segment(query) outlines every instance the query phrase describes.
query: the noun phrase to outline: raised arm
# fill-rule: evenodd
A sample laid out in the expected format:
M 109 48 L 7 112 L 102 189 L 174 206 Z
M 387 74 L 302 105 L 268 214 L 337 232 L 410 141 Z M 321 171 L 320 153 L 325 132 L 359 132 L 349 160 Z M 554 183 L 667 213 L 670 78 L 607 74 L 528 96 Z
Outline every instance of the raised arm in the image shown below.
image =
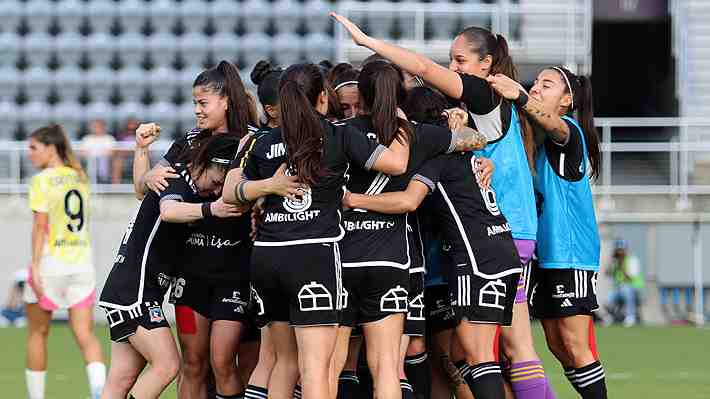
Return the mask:
M 330 15 L 340 23 L 350 34 L 354 42 L 358 45 L 366 47 L 377 53 L 411 74 L 420 77 L 433 86 L 449 96 L 457 99 L 461 98 L 463 90 L 463 84 L 458 74 L 438 64 L 432 60 L 416 53 L 378 39 L 372 38 L 361 31 L 359 27 L 347 18 L 333 12 Z
M 346 207 L 356 209 L 363 209 L 386 214 L 401 214 L 415 211 L 429 192 L 429 188 L 423 183 L 414 179 L 409 182 L 406 191 L 389 192 L 373 195 L 358 194 L 347 192 L 342 202 Z
M 519 83 L 501 74 L 486 78 L 495 91 L 501 96 L 514 102 L 517 106 L 522 108 L 532 119 L 536 124 L 540 126 L 551 139 L 558 143 L 563 144 L 567 142 L 570 133 L 569 127 L 556 112 L 556 110 L 549 109 L 541 102 L 529 96 Z
M 134 193 L 138 199 L 143 199 L 148 190 L 152 190 L 158 194 L 168 186 L 167 178 L 174 178 L 178 177 L 173 168 L 167 165 L 155 165 L 152 169 L 150 165 L 149 147 L 159 136 L 160 130 L 160 126 L 154 123 L 141 124 L 136 131 L 136 146 L 134 151 L 133 174 Z

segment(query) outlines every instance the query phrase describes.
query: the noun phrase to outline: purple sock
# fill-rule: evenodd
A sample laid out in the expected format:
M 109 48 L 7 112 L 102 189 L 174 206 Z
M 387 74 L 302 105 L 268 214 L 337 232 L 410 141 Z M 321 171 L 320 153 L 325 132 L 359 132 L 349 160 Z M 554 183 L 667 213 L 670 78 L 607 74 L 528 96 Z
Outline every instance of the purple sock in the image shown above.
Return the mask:
M 510 372 L 510 378 L 512 389 L 516 399 L 547 399 L 546 392 L 548 389 L 548 384 L 541 361 L 536 360 L 524 362 L 513 363 Z
M 545 380 L 545 387 L 546 385 L 545 394 L 545 399 L 556 399 L 556 396 L 548 379 L 546 377 Z

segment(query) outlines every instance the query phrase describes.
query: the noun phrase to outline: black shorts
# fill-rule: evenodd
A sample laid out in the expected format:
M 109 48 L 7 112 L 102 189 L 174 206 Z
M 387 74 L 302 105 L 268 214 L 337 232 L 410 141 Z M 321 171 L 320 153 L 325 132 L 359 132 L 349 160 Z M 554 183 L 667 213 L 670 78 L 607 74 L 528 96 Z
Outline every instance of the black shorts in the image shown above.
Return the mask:
M 312 244 L 268 247 L 264 246 L 255 246 L 252 252 L 251 272 L 252 284 L 252 298 L 255 302 L 258 320 L 261 327 L 273 321 L 289 322 L 292 326 L 338 325 L 341 305 L 342 279 L 338 243 L 316 243 Z
M 531 276 L 531 286 L 529 298 L 529 304 L 533 317 L 541 319 L 559 318 L 580 315 L 590 315 L 599 308 L 597 300 L 597 272 L 575 269 L 545 269 L 538 267 L 534 267 Z
M 129 337 L 135 334 L 139 326 L 149 330 L 162 327 L 171 328 L 162 309 L 162 303 L 164 298 L 164 294 L 162 290 L 152 290 L 147 287 L 143 294 L 143 302 L 128 310 L 123 310 L 99 306 L 105 311 L 109 327 L 110 339 L 114 342 L 127 342 Z
M 451 304 L 449 289 L 447 284 L 438 284 L 425 287 L 425 302 L 427 335 L 431 335 L 454 328 L 459 324 Z
M 423 272 L 409 273 L 410 280 L 409 283 L 409 306 L 404 328 L 404 334 L 410 336 L 423 336 L 426 330 L 425 321 L 425 317 L 426 313 L 425 309 L 424 276 Z
M 447 278 L 452 308 L 456 315 L 457 320 L 479 323 L 489 323 L 509 326 L 512 322 L 512 315 L 520 272 L 509 274 L 499 278 L 489 279 L 475 272 L 471 264 L 467 262 L 449 264 Z
M 407 269 L 384 266 L 366 266 L 364 267 L 351 267 L 343 269 L 344 293 L 345 298 L 341 323 L 342 325 L 351 327 L 380 320 L 392 314 L 408 312 L 409 294 L 409 273 Z
M 177 306 L 185 306 L 190 308 L 209 320 L 246 321 L 250 295 L 250 287 L 247 279 L 242 280 L 218 282 L 187 275 L 183 275 L 176 278 L 171 290 L 170 301 Z

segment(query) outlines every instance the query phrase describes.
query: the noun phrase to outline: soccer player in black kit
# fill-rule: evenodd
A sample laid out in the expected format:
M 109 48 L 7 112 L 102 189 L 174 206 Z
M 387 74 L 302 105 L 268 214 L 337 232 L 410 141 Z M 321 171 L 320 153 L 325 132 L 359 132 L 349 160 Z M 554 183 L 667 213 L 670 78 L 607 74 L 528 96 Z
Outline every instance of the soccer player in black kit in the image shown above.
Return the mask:
M 494 192 L 481 186 L 474 157 L 470 152 L 443 155 L 429 161 L 413 175 L 406 191 L 387 193 L 374 196 L 350 194 L 345 201 L 347 206 L 369 209 L 385 213 L 400 213 L 415 210 L 430 191 L 435 194 L 433 206 L 436 220 L 442 225 L 444 253 L 446 260 L 442 266 L 449 282 L 451 302 L 459 321 L 456 332 L 465 352 L 465 360 L 457 365 L 468 385 L 476 398 L 504 398 L 503 382 L 499 365 L 495 360 L 493 349 L 497 325 L 510 325 L 517 281 L 522 270 L 517 259 L 517 254 L 507 222 L 496 205 Z
M 112 343 L 112 362 L 103 398 L 125 398 L 128 394 L 140 398 L 157 398 L 178 373 L 180 358 L 162 308 L 163 298 L 171 283 L 175 266 L 179 261 L 189 232 L 188 223 L 215 217 L 225 218 L 239 215 L 238 209 L 219 200 L 205 202 L 204 198 L 220 194 L 227 167 L 237 152 L 238 140 L 225 136 L 217 136 L 185 156 L 182 165 L 189 166 L 176 168 L 179 178 L 169 179 L 167 188 L 159 194 L 150 191 L 143 200 L 136 216 L 130 223 L 121 241 L 121 245 L 100 297 L 99 306 L 106 311 Z M 148 362 L 151 366 L 144 374 L 140 374 Z
M 258 227 L 252 257 L 252 278 L 253 294 L 261 316 L 270 326 L 277 355 L 277 363 L 269 382 L 269 397 L 281 399 L 291 398 L 299 373 L 304 397 L 316 399 L 330 398 L 329 368 L 334 348 L 342 301 L 342 283 L 338 242 L 345 236 L 341 223 L 341 200 L 348 170 L 354 167 L 372 169 L 391 174 L 402 174 L 406 169 L 409 154 L 406 141 L 394 141 L 389 148 L 368 139 L 365 134 L 343 124 L 329 122 L 324 117 L 328 110 L 328 100 L 324 76 L 318 66 L 311 64 L 298 64 L 290 67 L 282 75 L 280 86 L 281 126 L 258 139 L 244 167 L 230 171 L 225 189 L 225 201 L 239 203 L 249 202 L 263 196 L 259 179 L 272 175 L 281 163 L 287 162 L 289 174 L 297 176 L 302 186 L 300 195 L 284 197 L 265 195 L 263 218 Z
M 414 244 L 409 238 L 406 214 L 396 215 L 369 212 L 363 209 L 351 209 L 344 214 L 346 234 L 342 244 L 342 259 L 344 271 L 344 282 L 348 300 L 342 323 L 347 326 L 362 325 L 367 343 L 367 356 L 379 397 L 394 397 L 404 386 L 404 394 L 411 393 L 408 382 L 399 379 L 400 343 L 403 331 L 404 315 L 408 312 L 409 269 L 411 265 L 410 249 Z M 359 76 L 358 83 L 363 109 L 363 115 L 346 121 L 365 133 L 372 141 L 388 145 L 404 132 L 410 147 L 408 170 L 415 170 L 425 161 L 435 156 L 456 150 L 465 151 L 482 148 L 486 140 L 472 129 L 465 128 L 454 134 L 447 128 L 421 124 L 410 124 L 406 119 L 398 117 L 398 106 L 403 103 L 406 96 L 402 74 L 390 62 L 374 61 L 364 66 Z M 352 168 L 347 186 L 349 191 L 371 195 L 385 191 L 397 191 L 406 188 L 408 180 L 356 168 Z

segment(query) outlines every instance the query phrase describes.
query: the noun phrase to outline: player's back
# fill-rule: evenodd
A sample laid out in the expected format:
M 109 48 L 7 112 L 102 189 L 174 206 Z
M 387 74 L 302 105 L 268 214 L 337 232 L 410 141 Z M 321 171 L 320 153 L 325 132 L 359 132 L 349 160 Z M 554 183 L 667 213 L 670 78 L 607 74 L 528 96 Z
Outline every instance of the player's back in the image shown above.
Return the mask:
M 47 168 L 32 179 L 30 191 L 30 206 L 33 211 L 47 213 L 48 217 L 48 234 L 43 256 L 49 255 L 55 260 L 67 265 L 87 266 L 91 265 L 91 248 L 88 229 L 89 201 L 89 187 L 85 179 L 75 170 L 66 166 Z

